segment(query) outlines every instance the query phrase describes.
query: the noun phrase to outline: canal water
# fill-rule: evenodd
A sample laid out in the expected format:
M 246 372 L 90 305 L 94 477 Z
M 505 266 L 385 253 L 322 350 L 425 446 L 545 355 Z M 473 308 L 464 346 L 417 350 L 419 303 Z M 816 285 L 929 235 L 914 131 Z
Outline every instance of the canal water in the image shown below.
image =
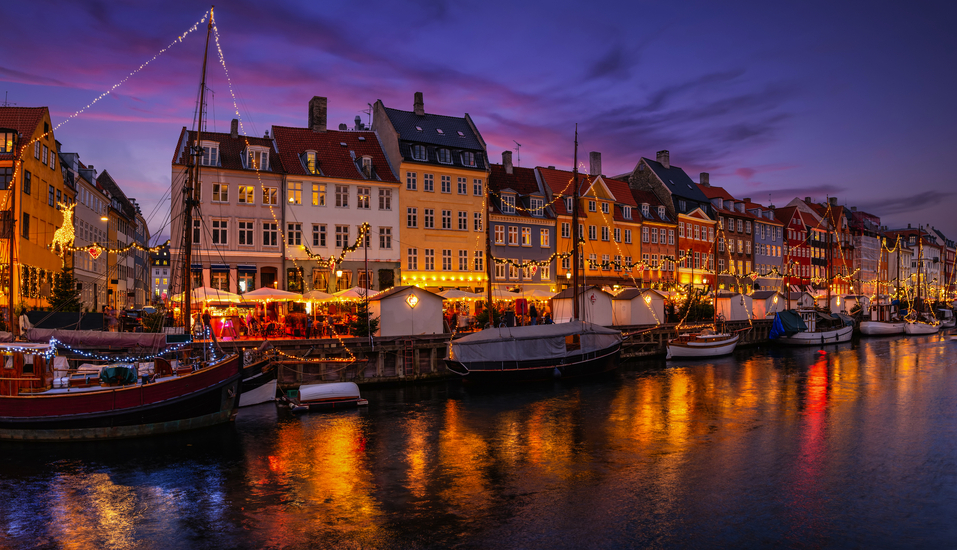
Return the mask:
M 957 540 L 957 342 L 937 337 L 872 338 L 824 348 L 739 350 L 734 356 L 706 362 L 645 361 L 625 364 L 610 377 L 582 382 L 556 382 L 495 392 L 455 382 L 364 391 L 370 403 L 366 410 L 292 416 L 269 404 L 242 410 L 234 425 L 171 437 L 91 444 L 0 444 L 0 548 L 641 548 L 645 547 L 954 548 Z

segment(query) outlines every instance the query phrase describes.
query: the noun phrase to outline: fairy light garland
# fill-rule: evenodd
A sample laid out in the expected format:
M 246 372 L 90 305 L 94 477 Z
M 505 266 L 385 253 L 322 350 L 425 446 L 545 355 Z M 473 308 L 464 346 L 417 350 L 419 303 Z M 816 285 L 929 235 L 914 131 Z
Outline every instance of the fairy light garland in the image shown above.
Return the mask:
M 74 354 L 79 355 L 85 358 L 103 361 L 126 362 L 131 362 L 148 361 L 167 354 L 178 351 L 191 343 L 189 342 L 181 343 L 160 352 L 151 355 L 137 356 L 128 356 L 122 357 L 102 355 L 93 352 L 89 352 L 75 348 L 55 339 L 51 339 L 51 346 L 62 348 Z

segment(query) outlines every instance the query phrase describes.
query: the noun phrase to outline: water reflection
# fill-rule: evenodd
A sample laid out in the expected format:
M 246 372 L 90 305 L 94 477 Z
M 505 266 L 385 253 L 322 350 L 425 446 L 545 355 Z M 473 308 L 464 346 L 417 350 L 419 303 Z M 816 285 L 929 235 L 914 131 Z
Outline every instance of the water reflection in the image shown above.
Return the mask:
M 954 347 L 944 339 L 873 339 L 821 349 L 760 349 L 739 351 L 735 356 L 697 363 L 651 361 L 628 364 L 610 378 L 572 384 L 559 382 L 504 391 L 487 391 L 454 383 L 368 391 L 368 411 L 290 416 L 268 406 L 244 410 L 234 427 L 165 439 L 81 447 L 0 445 L 0 544 L 73 548 L 102 548 L 463 547 L 817 546 L 884 546 L 888 545 L 945 546 L 957 539 L 955 527 L 945 520 L 957 512 L 957 487 L 950 482 L 957 467 L 957 377 Z

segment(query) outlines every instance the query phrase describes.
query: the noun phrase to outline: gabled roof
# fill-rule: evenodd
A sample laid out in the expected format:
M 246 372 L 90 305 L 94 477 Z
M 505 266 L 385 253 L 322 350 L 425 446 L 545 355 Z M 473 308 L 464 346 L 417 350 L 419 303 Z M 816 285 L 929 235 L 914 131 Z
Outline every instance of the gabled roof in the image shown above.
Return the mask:
M 289 175 L 310 175 L 303 165 L 301 158 L 306 151 L 316 151 L 318 169 L 322 176 L 345 179 L 366 180 L 356 159 L 366 156 L 371 157 L 374 173 L 381 181 L 399 183 L 387 160 L 376 133 L 371 131 L 348 131 L 328 130 L 324 132 L 315 132 L 308 128 L 300 128 L 273 126 L 273 134 L 281 163 Z
M 574 195 L 574 189 L 571 183 L 573 176 L 573 172 L 551 168 L 538 167 L 535 169 L 539 174 L 544 184 L 552 193 L 556 197 L 570 197 Z M 557 214 L 571 216 L 572 214 L 566 207 L 564 200 L 555 200 L 552 204 Z M 590 177 L 584 174 L 578 174 L 581 181 L 581 190 L 587 189 L 591 183 Z
M 775 215 L 780 222 L 785 226 L 789 225 L 796 212 L 799 217 L 800 213 L 795 206 L 786 206 L 775 210 Z
M 736 199 L 722 187 L 718 186 L 707 186 L 700 184 L 696 184 L 701 191 L 709 200 L 719 198 L 723 201 L 732 201 L 742 203 L 744 202 Z M 747 206 L 744 212 L 740 212 L 726 207 L 718 208 L 712 201 L 712 206 L 717 213 L 726 215 L 753 219 L 757 217 L 747 211 Z
M 116 198 L 120 204 L 124 215 L 131 220 L 135 219 L 136 215 L 136 209 L 131 202 L 108 172 L 107 170 L 103 170 L 98 176 L 96 180 L 99 185 L 108 192 L 109 195 Z
M 456 117 L 427 113 L 423 115 L 418 115 L 413 112 L 399 110 L 386 107 L 385 111 L 394 128 L 399 134 L 400 141 L 406 141 L 452 148 L 464 149 L 478 152 L 484 150 L 480 136 L 476 135 L 468 121 L 465 117 Z
M 243 162 L 243 155 L 248 145 L 267 147 L 272 152 L 269 156 L 271 172 L 282 173 L 282 167 L 273 147 L 272 139 L 243 136 L 232 138 L 230 133 L 202 132 L 202 141 L 217 142 L 219 146 L 219 168 L 231 170 L 254 170 L 246 168 Z M 185 149 L 185 144 L 194 142 L 196 138 L 196 132 L 182 127 L 180 139 L 174 152 L 173 165 L 187 165 L 187 160 L 184 155 Z
M 637 206 L 638 213 L 644 220 L 651 221 L 669 223 L 674 223 L 674 220 L 671 220 L 666 209 L 663 217 L 658 215 L 658 207 L 664 206 L 654 193 L 645 190 L 635 189 L 630 189 L 633 198 Z M 650 207 L 648 215 L 644 215 L 641 211 L 641 205 L 647 203 Z
M 745 204 L 745 210 L 759 209 L 763 212 L 772 212 L 772 218 L 768 218 L 763 216 L 756 216 L 757 219 L 766 224 L 773 225 L 784 225 L 774 215 L 774 211 L 773 209 L 751 201 L 746 199 Z
M 664 295 L 652 289 L 642 288 L 626 288 L 614 296 L 612 300 L 631 300 L 642 296 L 647 293 L 652 293 L 663 299 Z
M 667 168 L 657 161 L 642 157 L 641 161 L 644 161 L 658 178 L 671 191 L 672 195 L 704 203 L 709 203 L 710 199 L 703 194 L 696 183 L 679 167 L 671 165 Z
M 0 128 L 6 128 L 15 130 L 20 133 L 24 140 L 31 139 L 41 122 L 48 113 L 47 107 L 0 107 Z M 24 143 L 18 145 L 22 147 Z
M 781 293 L 776 290 L 760 290 L 752 293 L 751 295 L 752 299 L 759 300 L 765 300 L 774 296 L 775 295 L 780 295 Z
M 513 173 L 509 175 L 506 171 L 504 166 L 499 164 L 492 164 L 488 182 L 490 190 L 498 192 L 507 189 L 511 189 L 520 195 L 541 194 L 535 174 L 535 169 L 529 168 L 513 167 Z

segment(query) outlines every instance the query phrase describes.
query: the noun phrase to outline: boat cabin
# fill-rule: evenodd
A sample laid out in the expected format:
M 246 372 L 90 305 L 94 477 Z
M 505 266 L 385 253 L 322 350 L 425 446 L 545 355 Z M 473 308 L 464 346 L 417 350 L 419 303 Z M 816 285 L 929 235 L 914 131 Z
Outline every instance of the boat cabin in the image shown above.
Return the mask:
M 43 391 L 51 387 L 54 379 L 54 347 L 49 344 L 39 344 L 23 343 L 21 344 L 6 344 L 0 345 L 0 354 L 3 358 L 2 376 L 0 374 L 0 396 L 15 396 L 24 393 L 30 393 Z

